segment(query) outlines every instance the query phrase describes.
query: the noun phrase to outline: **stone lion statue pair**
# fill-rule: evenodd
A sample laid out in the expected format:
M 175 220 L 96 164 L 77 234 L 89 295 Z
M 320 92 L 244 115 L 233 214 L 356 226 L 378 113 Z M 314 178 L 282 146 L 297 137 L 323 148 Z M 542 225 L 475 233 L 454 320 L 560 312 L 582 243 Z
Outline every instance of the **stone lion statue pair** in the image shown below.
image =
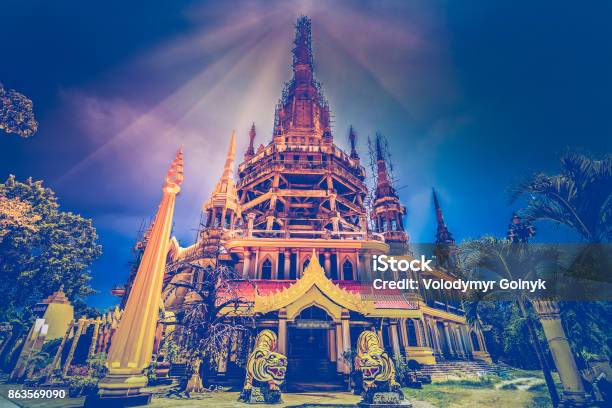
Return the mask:
M 274 403 L 281 402 L 280 386 L 284 381 L 287 364 L 287 357 L 277 352 L 277 337 L 275 333 L 269 330 L 263 330 L 256 337 L 254 349 L 247 360 L 245 384 L 238 400 L 249 403 Z M 397 382 L 394 364 L 385 350 L 381 347 L 379 339 L 374 331 L 365 331 L 360 334 L 357 343 L 357 355 L 355 359 L 355 369 L 361 373 L 364 392 L 363 404 L 398 404 L 404 397 Z

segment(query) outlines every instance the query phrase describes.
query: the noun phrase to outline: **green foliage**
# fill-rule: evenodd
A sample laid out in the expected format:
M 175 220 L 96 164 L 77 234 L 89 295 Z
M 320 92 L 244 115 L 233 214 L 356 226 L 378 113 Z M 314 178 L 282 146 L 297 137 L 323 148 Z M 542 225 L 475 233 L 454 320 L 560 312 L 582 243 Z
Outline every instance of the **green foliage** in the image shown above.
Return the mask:
M 174 363 L 180 352 L 180 348 L 170 337 L 164 340 L 160 349 L 160 355 L 164 356 L 164 361 L 171 362 L 169 363 Z
M 3 278 L 0 282 L 0 298 L 4 299 L 0 307 L 0 321 L 5 321 L 24 312 L 29 307 L 55 291 L 63 284 L 67 296 L 75 302 L 94 292 L 89 285 L 90 278 L 89 269 L 93 261 L 101 255 L 101 248 L 97 243 L 98 237 L 91 220 L 69 212 L 61 211 L 56 196 L 51 189 L 43 187 L 42 182 L 29 179 L 22 183 L 18 181 L 11 175 L 4 184 L 0 183 L 0 196 L 10 199 L 16 198 L 30 205 L 32 213 L 39 217 L 35 229 L 16 226 L 5 235 L 0 243 L 0 274 Z
M 562 322 L 567 336 L 577 357 L 578 363 L 582 368 L 586 368 L 586 362 L 591 357 L 597 355 L 612 355 L 612 350 L 610 350 L 610 346 L 612 339 L 612 303 L 608 302 L 560 302 Z
M 98 389 L 98 383 L 99 379 L 94 377 L 86 376 L 76 376 L 74 377 L 69 377 L 67 380 L 67 384 L 69 391 L 69 396 L 73 398 L 81 396 L 92 395 L 96 393 Z
M 612 156 L 608 155 L 601 160 L 595 160 L 574 152 L 569 152 L 561 158 L 561 169 L 560 174 L 550 176 L 542 173 L 536 174 L 524 181 L 513 189 L 513 200 L 523 197 L 528 197 L 527 207 L 520 212 L 522 216 L 532 220 L 545 220 L 566 226 L 573 230 L 585 240 L 592 243 L 609 242 L 612 237 Z
M 107 357 L 106 353 L 102 352 L 103 353 L 98 353 L 93 355 L 87 360 L 87 364 L 89 368 L 89 371 L 92 376 L 96 378 L 102 378 L 106 372 L 107 368 L 106 367 L 106 361 Z
M 609 243 L 612 236 L 612 156 L 607 155 L 598 161 L 574 152 L 569 152 L 561 158 L 561 168 L 559 174 L 551 176 L 541 173 L 532 176 L 513 189 L 513 200 L 527 196 L 527 206 L 520 213 L 529 219 L 546 221 L 565 226 L 573 230 L 585 241 L 592 244 Z M 564 329 L 581 364 L 592 354 L 611 354 L 610 345 L 612 329 L 612 305 L 608 302 L 560 302 Z M 608 251 L 607 247 L 598 245 L 585 246 L 570 268 L 571 275 L 596 281 L 609 279 L 610 267 L 606 263 L 604 253 Z
M 38 129 L 38 123 L 34 117 L 32 101 L 24 95 L 12 89 L 6 89 L 0 82 L 0 129 L 7 133 L 14 133 L 25 138 L 32 136 Z

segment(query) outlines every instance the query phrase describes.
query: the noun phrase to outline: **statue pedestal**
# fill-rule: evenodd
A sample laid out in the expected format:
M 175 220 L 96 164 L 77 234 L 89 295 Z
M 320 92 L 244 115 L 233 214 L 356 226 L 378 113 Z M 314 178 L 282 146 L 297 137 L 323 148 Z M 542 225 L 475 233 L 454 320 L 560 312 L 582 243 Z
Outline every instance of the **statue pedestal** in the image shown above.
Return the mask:
M 251 390 L 247 391 L 243 391 L 240 397 L 240 401 L 249 404 L 276 404 L 282 402 L 281 395 L 281 391 L 272 391 L 265 389 L 261 387 L 254 386 Z
M 147 384 L 147 377 L 143 375 L 132 375 L 112 374 L 108 373 L 99 383 L 99 390 L 97 394 L 87 397 L 85 402 L 84 407 L 89 408 L 127 407 L 149 405 L 151 398 L 151 394 L 141 391 Z
M 360 407 L 377 408 L 393 408 L 397 407 L 408 408 L 412 407 L 412 404 L 404 399 L 400 391 L 371 391 L 365 393 L 363 400 L 358 404 Z

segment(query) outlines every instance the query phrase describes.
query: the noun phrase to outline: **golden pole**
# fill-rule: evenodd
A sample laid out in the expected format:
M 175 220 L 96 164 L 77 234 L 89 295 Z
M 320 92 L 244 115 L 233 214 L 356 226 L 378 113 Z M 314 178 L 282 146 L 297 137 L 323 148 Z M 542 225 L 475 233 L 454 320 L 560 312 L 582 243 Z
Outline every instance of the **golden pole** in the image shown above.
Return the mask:
M 133 405 L 148 404 L 151 395 L 141 391 L 147 385 L 147 377 L 144 371 L 151 362 L 155 332 L 160 308 L 163 278 L 170 239 L 175 200 L 183 180 L 183 155 L 180 149 L 167 172 L 165 183 L 162 189 L 162 197 L 150 234 L 149 238 L 122 316 L 116 331 L 113 335 L 107 359 L 108 374 L 99 382 L 99 395 L 87 401 L 86 406 L 110 406 L 107 404 L 127 404 Z

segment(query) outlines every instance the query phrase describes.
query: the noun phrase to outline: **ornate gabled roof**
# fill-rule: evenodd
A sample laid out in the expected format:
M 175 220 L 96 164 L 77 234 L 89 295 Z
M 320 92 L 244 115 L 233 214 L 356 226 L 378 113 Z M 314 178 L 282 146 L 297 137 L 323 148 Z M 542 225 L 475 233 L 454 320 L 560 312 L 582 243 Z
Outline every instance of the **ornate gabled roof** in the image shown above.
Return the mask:
M 331 300 L 346 309 L 365 314 L 370 314 L 374 307 L 369 303 L 364 302 L 359 293 L 353 293 L 343 289 L 328 278 L 325 274 L 313 250 L 313 255 L 301 278 L 292 285 L 275 293 L 264 296 L 255 293 L 255 312 L 260 313 L 267 313 L 285 307 L 299 299 L 307 293 L 311 288 L 315 287 Z

